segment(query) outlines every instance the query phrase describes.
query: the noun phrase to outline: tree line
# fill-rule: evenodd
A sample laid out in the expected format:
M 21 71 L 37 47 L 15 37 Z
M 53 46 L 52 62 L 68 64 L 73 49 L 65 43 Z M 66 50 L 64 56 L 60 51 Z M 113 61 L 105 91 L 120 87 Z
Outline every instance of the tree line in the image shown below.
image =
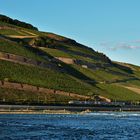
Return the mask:
M 3 22 L 11 24 L 25 28 L 31 29 L 34 30 L 38 30 L 38 28 L 33 26 L 34 25 L 32 25 L 28 23 L 23 22 L 15 19 L 10 18 L 4 15 L 1 15 L 0 13 L 0 21 Z

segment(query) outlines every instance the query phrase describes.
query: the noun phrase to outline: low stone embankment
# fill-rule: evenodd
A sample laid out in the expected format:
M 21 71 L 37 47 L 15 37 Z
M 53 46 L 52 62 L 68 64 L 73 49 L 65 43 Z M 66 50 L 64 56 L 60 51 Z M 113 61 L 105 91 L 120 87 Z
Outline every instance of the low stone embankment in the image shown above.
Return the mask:
M 110 67 L 110 64 L 105 63 L 107 64 L 102 64 L 98 63 L 94 64 L 87 61 L 75 59 L 64 57 L 56 57 L 52 60 L 57 62 L 61 61 L 67 64 L 75 64 L 80 66 L 84 68 L 89 68 L 93 70 L 97 70 L 101 68 L 108 67 Z
M 46 93 L 53 94 L 57 94 L 67 96 L 78 98 L 85 99 L 90 99 L 90 97 L 88 96 L 81 95 L 73 93 L 62 91 L 58 90 L 50 89 L 45 88 L 31 85 L 27 84 L 20 83 L 16 83 L 4 81 L 0 81 L 0 87 L 14 89 L 26 91 L 37 92 Z
M 0 30 L 17 30 L 19 29 L 15 28 L 7 26 L 0 26 Z
M 53 60 L 57 61 L 58 59 L 58 62 L 61 61 L 67 64 L 74 64 L 74 59 L 63 57 L 55 57 L 55 59 Z
M 41 67 L 44 68 L 52 68 L 52 67 L 57 69 L 57 67 L 55 67 L 55 65 L 48 64 L 44 62 L 40 61 L 39 61 L 25 57 L 13 54 L 8 53 L 0 52 L 0 59 L 3 60 L 4 60 L 17 63 L 22 64 L 30 65 L 35 66 Z

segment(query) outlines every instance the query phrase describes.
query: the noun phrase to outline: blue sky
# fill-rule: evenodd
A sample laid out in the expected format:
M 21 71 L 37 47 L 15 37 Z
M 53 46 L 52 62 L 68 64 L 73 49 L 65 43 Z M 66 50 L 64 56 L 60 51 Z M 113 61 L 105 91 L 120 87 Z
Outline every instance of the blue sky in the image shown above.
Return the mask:
M 0 13 L 4 14 L 17 19 L 28 22 L 38 27 L 40 30 L 45 31 L 52 32 L 72 38 L 79 42 L 89 46 L 96 50 L 104 53 L 112 59 L 112 60 L 125 62 L 140 65 L 140 0 L 0 0 Z

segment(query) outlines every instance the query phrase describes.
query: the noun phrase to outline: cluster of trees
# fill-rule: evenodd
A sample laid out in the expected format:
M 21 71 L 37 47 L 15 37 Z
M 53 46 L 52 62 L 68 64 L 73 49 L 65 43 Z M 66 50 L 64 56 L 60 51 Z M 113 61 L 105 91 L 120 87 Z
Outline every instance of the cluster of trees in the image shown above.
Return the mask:
M 0 13 L 0 21 L 11 24 L 25 28 L 36 30 L 39 30 L 37 28 L 32 25 L 28 23 L 22 22 L 18 20 L 15 19 L 15 20 L 8 17 L 4 15 L 1 15 Z
M 108 57 L 103 53 L 101 53 L 97 51 L 96 56 L 97 54 L 98 59 L 104 62 L 112 64 L 112 61 L 108 58 L 110 57 Z
M 56 40 L 46 37 L 42 37 L 44 36 L 40 37 L 39 37 L 34 40 L 33 45 L 37 46 L 44 47 L 56 48 L 60 45 L 59 44 Z

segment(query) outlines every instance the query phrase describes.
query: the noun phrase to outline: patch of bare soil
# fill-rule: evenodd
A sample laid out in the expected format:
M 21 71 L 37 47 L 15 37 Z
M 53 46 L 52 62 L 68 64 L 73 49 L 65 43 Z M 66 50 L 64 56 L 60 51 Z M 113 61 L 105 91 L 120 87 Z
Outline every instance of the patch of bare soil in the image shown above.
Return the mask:
M 128 89 L 136 93 L 140 94 L 140 88 L 128 86 L 123 86 L 123 87 Z

